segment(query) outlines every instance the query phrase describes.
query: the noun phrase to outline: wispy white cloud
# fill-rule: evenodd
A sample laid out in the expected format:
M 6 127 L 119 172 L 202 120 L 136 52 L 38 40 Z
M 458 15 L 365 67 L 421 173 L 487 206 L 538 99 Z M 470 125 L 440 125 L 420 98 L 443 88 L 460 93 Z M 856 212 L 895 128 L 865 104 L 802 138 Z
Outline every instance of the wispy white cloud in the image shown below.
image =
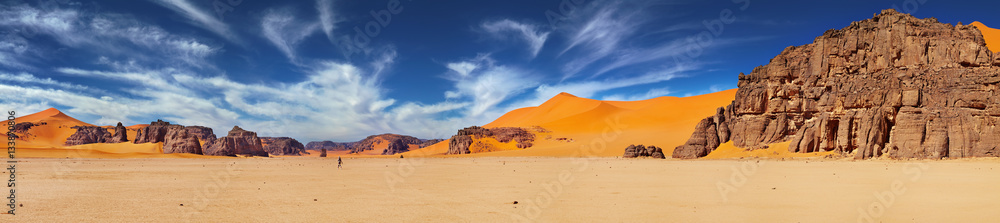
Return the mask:
M 17 31 L 20 36 L 29 35 L 33 37 L 42 35 L 50 37 L 67 47 L 90 51 L 100 54 L 120 56 L 164 64 L 179 63 L 196 67 L 210 67 L 205 59 L 217 53 L 221 47 L 212 46 L 196 38 L 172 34 L 157 26 L 145 24 L 130 16 L 111 13 L 97 13 L 83 12 L 70 7 L 41 9 L 24 4 L 0 8 L 0 27 Z M 41 57 L 46 57 L 42 48 L 35 48 L 31 51 Z M 11 44 L 0 44 L 0 51 L 4 51 L 4 47 Z M 17 47 L 26 47 L 27 43 L 22 41 Z M 22 65 L 25 57 L 15 60 Z M 17 39 L 13 38 L 2 42 L 11 43 Z M 0 53 L 4 57 L 11 57 L 10 53 Z M 15 52 L 23 48 L 14 48 Z
M 532 87 L 537 85 L 540 80 L 529 71 L 509 66 L 496 65 L 494 61 L 487 53 L 470 60 L 451 63 L 445 65 L 452 70 L 445 78 L 452 81 L 455 87 L 453 91 L 446 92 L 446 98 L 471 98 L 471 105 L 468 109 L 467 116 L 478 117 L 494 116 L 497 111 L 493 111 L 496 106 Z
M 541 32 L 539 27 L 535 25 L 516 22 L 508 19 L 486 22 L 481 25 L 482 29 L 491 34 L 494 38 L 503 39 L 507 38 L 512 33 L 529 44 L 529 53 L 531 54 L 531 58 L 535 58 L 539 53 L 545 44 L 550 32 Z
M 319 20 L 323 31 L 331 42 L 331 43 L 335 43 L 335 38 L 334 31 L 337 27 L 337 23 L 341 21 L 334 12 L 333 5 L 333 0 L 317 0 L 317 4 L 316 7 L 319 14 Z
M 50 78 L 40 78 L 28 73 L 21 73 L 16 75 L 7 73 L 0 73 L 0 80 L 7 82 L 16 82 L 24 84 L 33 84 L 53 86 L 58 87 L 62 89 L 79 90 L 85 90 L 90 89 L 86 86 L 57 81 Z
M 182 15 L 191 20 L 196 25 L 212 32 L 230 41 L 239 44 L 243 44 L 231 30 L 228 25 L 219 20 L 219 18 L 212 16 L 212 14 L 205 10 L 197 7 L 186 0 L 152 0 L 155 2 Z
M 608 95 L 603 97 L 602 100 L 619 101 L 631 101 L 644 100 L 669 95 L 675 92 L 670 91 L 669 88 L 663 87 L 665 88 L 654 88 L 642 94 L 630 95 L 620 94 Z
M 295 49 L 302 40 L 314 33 L 319 29 L 319 23 L 313 22 L 303 22 L 296 19 L 292 10 L 269 10 L 264 16 L 261 21 L 262 35 L 280 50 L 290 60 L 294 63 L 298 63 L 298 57 Z

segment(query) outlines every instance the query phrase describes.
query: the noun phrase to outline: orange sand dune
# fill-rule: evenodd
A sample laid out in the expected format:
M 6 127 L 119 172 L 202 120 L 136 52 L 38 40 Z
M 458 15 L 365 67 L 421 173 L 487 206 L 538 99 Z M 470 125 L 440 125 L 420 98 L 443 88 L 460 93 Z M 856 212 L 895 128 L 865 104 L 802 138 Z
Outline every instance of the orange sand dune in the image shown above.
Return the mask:
M 539 126 L 552 132 L 537 134 L 534 146 L 528 149 L 505 149 L 497 152 L 477 153 L 464 156 L 554 156 L 565 157 L 602 156 L 606 157 L 621 156 L 628 145 L 635 144 L 654 145 L 662 148 L 665 154 L 671 154 L 675 147 L 684 143 L 693 132 L 696 124 L 702 119 L 715 113 L 717 108 L 727 105 L 735 98 L 736 89 L 685 98 L 674 97 L 662 97 L 639 101 L 604 101 L 577 97 L 567 93 L 561 93 L 537 107 L 530 107 L 513 110 L 483 127 L 526 127 Z M 427 155 L 444 155 L 448 149 L 448 140 L 432 146 L 403 154 L 412 156 Z
M 16 118 L 14 122 L 21 123 L 31 122 L 37 124 L 46 123 L 45 125 L 35 126 L 31 128 L 25 138 L 16 140 L 17 147 L 59 147 L 63 146 L 65 139 L 72 135 L 76 131 L 71 127 L 78 126 L 94 126 L 94 125 L 83 122 L 69 116 L 54 108 L 51 108 L 40 112 Z M 7 140 L 5 137 L 2 142 L 7 144 Z
M 991 28 L 987 26 L 980 22 L 976 21 L 971 24 L 979 29 L 983 35 L 986 42 L 988 48 L 992 51 L 996 52 L 1000 52 L 1000 29 Z
M 191 158 L 195 157 L 216 158 L 212 156 L 206 156 L 190 154 L 163 154 L 162 143 L 133 144 L 128 142 L 124 143 L 110 144 L 103 143 L 72 146 L 65 146 L 65 140 L 77 131 L 71 127 L 78 126 L 94 126 L 71 117 L 54 108 L 50 108 L 44 111 L 16 118 L 14 122 L 21 123 L 31 122 L 37 124 L 46 123 L 43 125 L 35 126 L 30 129 L 16 141 L 16 156 L 23 158 Z M 128 127 L 128 140 L 135 140 L 136 130 L 147 125 L 137 125 Z M 113 134 L 114 126 L 101 126 L 106 128 Z M 3 137 L 2 143 L 6 144 L 7 137 Z

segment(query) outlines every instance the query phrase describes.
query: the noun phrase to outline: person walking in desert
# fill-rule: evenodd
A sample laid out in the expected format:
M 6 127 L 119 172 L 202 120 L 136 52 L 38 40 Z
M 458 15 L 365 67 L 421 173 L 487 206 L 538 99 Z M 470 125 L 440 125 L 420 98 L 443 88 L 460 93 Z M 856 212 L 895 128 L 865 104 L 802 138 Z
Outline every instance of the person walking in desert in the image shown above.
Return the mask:
M 342 158 L 338 156 L 338 169 L 342 169 L 342 163 L 343 163 L 341 159 Z

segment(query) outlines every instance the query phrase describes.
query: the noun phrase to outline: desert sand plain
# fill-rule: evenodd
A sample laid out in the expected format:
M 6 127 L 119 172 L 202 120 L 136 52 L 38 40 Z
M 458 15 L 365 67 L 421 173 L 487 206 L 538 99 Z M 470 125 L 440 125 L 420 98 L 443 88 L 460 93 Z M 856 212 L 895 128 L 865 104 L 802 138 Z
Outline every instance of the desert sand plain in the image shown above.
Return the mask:
M 4 222 L 58 222 L 73 219 L 81 221 L 107 222 L 125 219 L 144 222 L 400 222 L 507 222 L 527 220 L 546 222 L 867 222 L 869 217 L 875 222 L 977 222 L 1000 218 L 999 206 L 1000 161 L 993 159 L 934 161 L 856 161 L 831 159 L 675 160 L 597 158 L 529 158 L 507 157 L 477 158 L 347 158 L 343 169 L 336 169 L 336 157 L 322 158 L 216 159 L 27 159 L 19 163 L 19 203 L 23 204 L 16 216 L 0 215 Z

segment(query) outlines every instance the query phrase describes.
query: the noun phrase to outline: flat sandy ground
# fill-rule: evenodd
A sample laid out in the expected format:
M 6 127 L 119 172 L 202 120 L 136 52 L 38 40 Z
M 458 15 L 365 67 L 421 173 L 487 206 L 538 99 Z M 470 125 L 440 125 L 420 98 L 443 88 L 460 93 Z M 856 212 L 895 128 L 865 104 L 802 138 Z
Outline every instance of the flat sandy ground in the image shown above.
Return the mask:
M 22 205 L 15 216 L 0 214 L 0 222 L 75 222 L 79 221 L 200 222 L 505 222 L 525 220 L 548 222 L 854 222 L 858 221 L 911 222 L 995 222 L 1000 216 L 1000 159 L 922 162 L 823 160 L 780 161 L 776 160 L 704 160 L 700 161 L 548 158 L 469 158 L 345 159 L 345 169 L 336 169 L 336 158 L 163 159 L 26 159 L 17 165 L 17 202 Z

